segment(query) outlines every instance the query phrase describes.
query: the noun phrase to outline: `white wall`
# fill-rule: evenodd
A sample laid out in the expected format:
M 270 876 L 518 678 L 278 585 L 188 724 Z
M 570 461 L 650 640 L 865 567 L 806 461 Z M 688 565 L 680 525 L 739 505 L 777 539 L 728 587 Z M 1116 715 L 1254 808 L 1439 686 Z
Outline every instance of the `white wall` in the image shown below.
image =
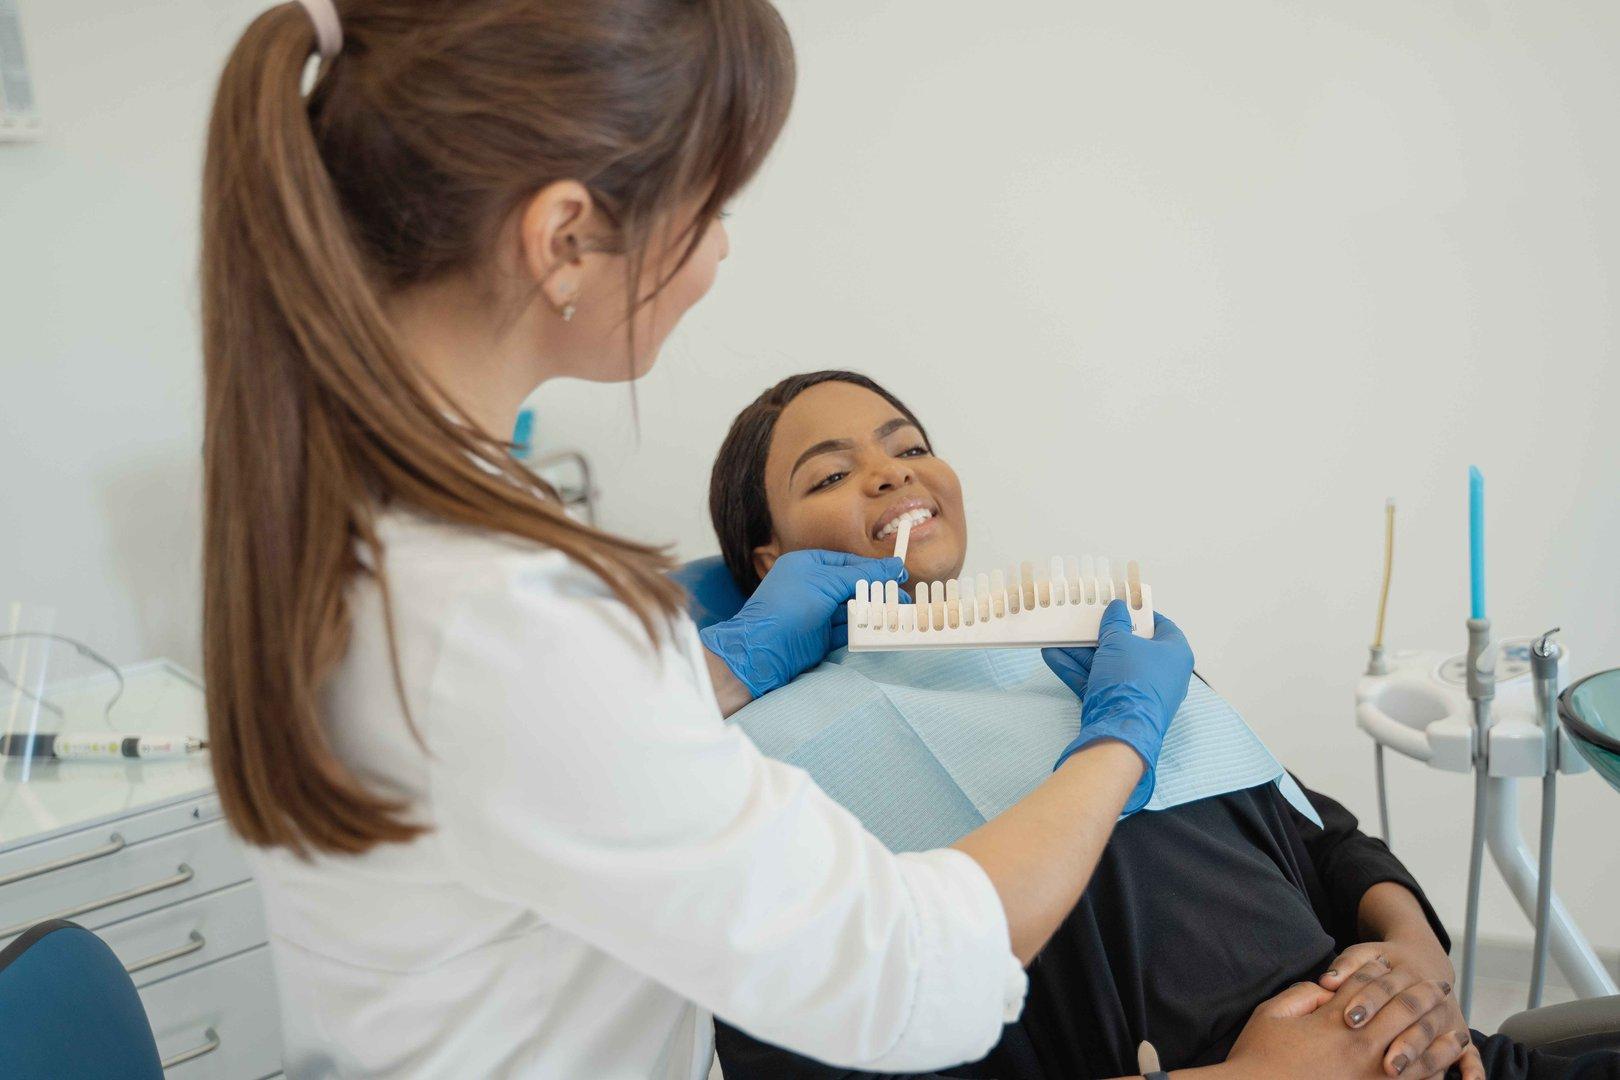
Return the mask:
M 0 145 L 0 476 L 0 615 L 12 599 L 55 607 L 57 629 L 97 645 L 118 661 L 166 654 L 198 667 L 201 393 L 196 291 L 197 197 L 209 97 L 227 48 L 257 5 L 237 0 L 170 0 L 137 4 L 112 0 L 22 0 L 19 6 L 37 94 L 50 133 L 43 143 Z
M 1620 17 L 1608 3 L 1260 4 L 1002 5 L 853 0 L 789 0 L 803 70 L 796 113 L 777 155 L 732 219 L 733 253 L 714 296 L 692 315 L 640 390 L 642 447 L 636 451 L 624 387 L 550 386 L 539 396 L 542 445 L 583 445 L 598 461 L 609 524 L 697 555 L 714 551 L 704 508 L 707 468 L 728 418 L 770 380 L 815 366 L 856 366 L 884 380 L 919 411 L 969 491 L 974 566 L 1068 550 L 1128 553 L 1144 559 L 1163 605 L 1186 627 L 1206 672 L 1305 779 L 1371 815 L 1370 745 L 1351 725 L 1350 695 L 1372 628 L 1384 496 L 1401 500 L 1400 545 L 1390 624 L 1392 644 L 1460 648 L 1465 596 L 1463 472 L 1477 462 L 1490 484 L 1491 611 L 1504 632 L 1564 626 L 1578 672 L 1620 663 L 1616 405 L 1620 274 L 1620 164 L 1610 117 L 1620 90 Z M 55 602 L 60 623 L 126 660 L 162 652 L 195 661 L 199 391 L 194 282 L 196 179 L 209 83 L 250 4 L 180 0 L 144 5 L 23 0 L 50 141 L 0 149 L 0 444 L 8 527 L 0 531 L 0 595 Z M 1590 776 L 1562 786 L 1559 883 L 1594 940 L 1620 947 L 1620 858 L 1611 838 L 1620 800 Z M 1469 781 L 1395 763 L 1395 843 L 1459 925 Z M 1484 931 L 1522 936 L 1524 922 L 1493 879 Z

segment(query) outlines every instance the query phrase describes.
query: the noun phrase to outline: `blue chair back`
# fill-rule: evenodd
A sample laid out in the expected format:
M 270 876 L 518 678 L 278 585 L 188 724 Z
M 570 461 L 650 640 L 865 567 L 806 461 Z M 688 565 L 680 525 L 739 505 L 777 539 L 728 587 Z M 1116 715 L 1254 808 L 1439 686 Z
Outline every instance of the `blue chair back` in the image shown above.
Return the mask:
M 729 618 L 741 608 L 745 599 L 733 580 L 721 557 L 717 555 L 688 562 L 671 573 L 671 577 L 685 588 L 690 596 L 689 611 L 694 622 L 701 628 Z
M 132 1080 L 161 1080 L 163 1074 L 157 1047 L 134 983 L 111 949 L 94 934 L 72 922 L 53 920 L 31 927 L 0 953 L 0 1071 L 10 1080 L 41 1080 L 64 1077 L 117 1077 Z

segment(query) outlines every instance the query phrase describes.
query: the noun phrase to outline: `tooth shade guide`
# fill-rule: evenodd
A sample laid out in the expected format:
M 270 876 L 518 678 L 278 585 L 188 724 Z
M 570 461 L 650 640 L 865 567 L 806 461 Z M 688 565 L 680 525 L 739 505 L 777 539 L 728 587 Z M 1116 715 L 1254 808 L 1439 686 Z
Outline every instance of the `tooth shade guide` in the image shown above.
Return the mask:
M 853 625 L 863 627 L 868 625 L 870 606 L 870 583 L 865 580 L 861 580 L 856 583 L 854 603 L 850 618 Z
M 896 582 L 869 583 L 866 592 L 871 606 L 862 619 L 860 585 L 850 603 L 850 651 L 967 648 L 1015 648 L 1094 645 L 1103 610 L 1113 598 L 1126 599 L 1136 635 L 1153 636 L 1152 588 L 1142 582 L 1137 562 L 1050 558 L 1037 572 L 1034 561 L 1014 565 L 1010 583 L 1004 570 L 940 582 L 917 582 L 914 605 L 899 605 Z
M 893 556 L 904 562 L 907 554 L 912 525 L 912 521 L 908 511 L 907 515 L 902 515 L 896 534 L 896 543 Z

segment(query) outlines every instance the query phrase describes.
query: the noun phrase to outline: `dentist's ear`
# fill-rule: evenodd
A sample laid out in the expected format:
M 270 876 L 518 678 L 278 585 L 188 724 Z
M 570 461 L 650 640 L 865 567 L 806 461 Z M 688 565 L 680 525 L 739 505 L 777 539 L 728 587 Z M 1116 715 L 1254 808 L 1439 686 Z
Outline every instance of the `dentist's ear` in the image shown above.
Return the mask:
M 753 563 L 756 576 L 763 579 L 773 566 L 782 553 L 778 542 L 773 538 L 771 543 L 754 548 L 753 554 Z

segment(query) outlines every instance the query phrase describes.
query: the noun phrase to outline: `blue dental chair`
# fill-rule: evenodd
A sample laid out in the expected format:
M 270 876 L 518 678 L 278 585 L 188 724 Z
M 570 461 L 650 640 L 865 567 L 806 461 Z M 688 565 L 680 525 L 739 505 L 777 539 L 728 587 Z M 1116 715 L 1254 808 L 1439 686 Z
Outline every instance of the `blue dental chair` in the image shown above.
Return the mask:
M 164 1072 L 144 1008 L 131 978 L 110 948 L 97 935 L 67 920 L 48 920 L 25 931 L 0 953 L 0 1016 L 5 1022 L 0 1039 L 0 1071 L 10 1080 L 45 1080 L 64 1077 L 117 1077 L 126 1080 L 159 1080 Z
M 720 555 L 689 561 L 670 574 L 671 578 L 684 587 L 690 595 L 689 612 L 699 629 L 731 617 L 740 609 L 746 599 L 737 587 Z

